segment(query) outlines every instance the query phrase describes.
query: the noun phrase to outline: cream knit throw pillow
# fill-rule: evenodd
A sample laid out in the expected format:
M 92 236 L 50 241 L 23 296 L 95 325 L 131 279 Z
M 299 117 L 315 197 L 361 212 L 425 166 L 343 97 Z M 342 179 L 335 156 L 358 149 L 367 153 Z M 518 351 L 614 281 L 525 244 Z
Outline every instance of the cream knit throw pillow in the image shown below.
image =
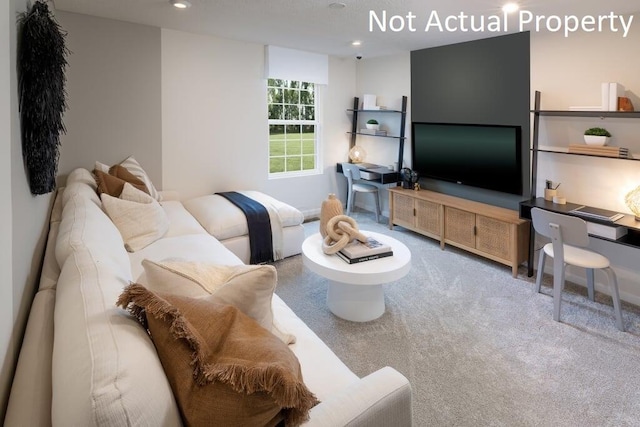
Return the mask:
M 164 210 L 154 198 L 126 183 L 119 198 L 103 193 L 101 198 L 105 211 L 121 233 L 127 251 L 132 252 L 138 251 L 159 239 L 166 233 L 169 227 L 169 220 Z

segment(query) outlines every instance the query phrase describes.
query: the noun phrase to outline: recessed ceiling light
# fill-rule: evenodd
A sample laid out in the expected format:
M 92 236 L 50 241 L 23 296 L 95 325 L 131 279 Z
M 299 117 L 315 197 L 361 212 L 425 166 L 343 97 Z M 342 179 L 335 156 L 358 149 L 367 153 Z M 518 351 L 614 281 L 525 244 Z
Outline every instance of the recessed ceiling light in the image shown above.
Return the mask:
M 170 0 L 170 3 L 175 7 L 179 9 L 185 9 L 190 7 L 191 5 L 191 3 L 187 0 Z
M 510 3 L 506 3 L 502 8 L 502 11 L 506 13 L 512 13 L 518 10 L 519 9 L 519 5 L 517 3 L 511 2 Z
M 359 46 L 363 43 L 361 41 L 357 40 L 354 41 L 350 44 L 353 46 Z
M 334 9 L 342 9 L 346 7 L 346 4 L 342 2 L 333 2 L 329 3 L 328 7 Z

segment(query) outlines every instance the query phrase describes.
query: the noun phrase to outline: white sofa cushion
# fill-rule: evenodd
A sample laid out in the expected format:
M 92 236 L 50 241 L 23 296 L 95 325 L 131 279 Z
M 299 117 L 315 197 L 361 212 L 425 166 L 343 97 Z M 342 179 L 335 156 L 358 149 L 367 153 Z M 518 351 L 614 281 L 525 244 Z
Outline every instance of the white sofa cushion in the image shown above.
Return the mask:
M 67 203 L 68 199 L 76 195 L 79 195 L 88 199 L 98 206 L 101 206 L 101 202 L 97 192 L 97 186 L 94 175 L 86 169 L 79 168 L 72 171 L 67 178 L 66 185 L 63 190 L 61 202 L 63 206 Z
M 76 248 L 84 246 L 86 242 L 91 242 L 109 247 L 119 247 L 124 249 L 124 244 L 119 232 L 113 223 L 97 204 L 88 198 L 76 194 L 66 199 L 66 203 L 63 202 L 63 215 L 58 230 L 58 236 L 55 249 L 55 257 L 59 266 L 63 265 L 68 257 Z M 65 187 L 65 193 L 69 191 L 69 187 Z
M 336 355 L 276 294 L 273 298 L 274 321 L 277 327 L 282 325 L 287 331 L 296 337 L 296 342 L 289 346 L 300 362 L 305 383 L 320 401 L 324 401 L 345 387 L 355 382 L 359 381 L 359 377 L 352 372 Z
M 123 247 L 107 249 L 94 244 L 89 248 L 77 248 L 63 265 L 57 289 L 54 319 L 54 346 L 52 362 L 53 376 L 52 424 L 63 426 L 142 425 L 180 425 L 180 417 L 168 382 L 151 341 L 145 332 L 127 312 L 116 307 L 115 303 L 124 286 L 129 285 L 130 277 L 126 253 Z M 120 261 L 112 260 L 115 254 L 120 254 Z
M 206 234 L 206 231 L 198 222 L 184 207 L 180 201 L 170 201 L 164 200 L 160 203 L 170 221 L 170 225 L 168 231 L 163 237 L 171 237 L 192 234 Z
M 239 265 L 243 264 L 241 260 L 231 252 L 220 242 L 208 234 L 205 233 L 201 234 L 193 234 L 181 236 L 165 237 L 151 244 L 140 251 L 129 254 L 133 280 L 141 283 L 145 280 L 143 276 L 144 272 L 142 261 L 146 258 L 155 261 L 160 261 L 170 257 L 188 259 L 192 261 L 217 263 L 227 265 Z
M 220 240 L 227 239 L 248 234 L 248 228 L 246 218 L 241 210 L 222 196 L 216 195 L 207 195 L 185 201 L 184 206 L 210 234 Z M 281 226 L 286 227 L 300 225 L 304 220 L 304 216 L 299 210 L 266 194 L 256 191 L 241 191 L 241 193 L 265 205 L 273 207 L 280 218 Z

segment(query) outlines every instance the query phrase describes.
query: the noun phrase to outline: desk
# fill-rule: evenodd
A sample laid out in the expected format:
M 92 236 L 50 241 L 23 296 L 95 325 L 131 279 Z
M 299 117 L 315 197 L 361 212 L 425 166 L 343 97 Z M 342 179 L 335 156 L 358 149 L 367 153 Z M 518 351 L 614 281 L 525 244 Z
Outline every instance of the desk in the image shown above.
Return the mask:
M 374 173 L 379 175 L 379 178 L 373 179 L 363 179 L 363 180 L 381 184 L 391 184 L 400 182 L 400 178 L 399 173 L 392 170 L 384 166 L 377 165 L 371 164 L 367 164 L 367 167 L 359 168 L 364 172 L 369 172 Z M 337 173 L 342 173 L 342 163 L 337 163 L 336 169 Z
M 614 222 L 600 221 L 596 219 L 590 219 L 587 221 L 612 226 L 621 226 L 627 228 L 627 234 L 615 240 L 595 235 L 590 235 L 591 237 L 637 248 L 640 248 L 640 221 L 636 221 L 634 215 L 625 215 L 624 217 Z M 583 205 L 568 203 L 563 205 L 553 203 L 542 198 L 536 198 L 520 202 L 519 212 L 520 218 L 531 220 L 531 209 L 535 207 L 562 214 L 571 215 L 570 211 Z M 528 259 L 528 277 L 533 276 L 533 265 L 535 236 L 532 222 L 530 228 L 531 235 Z

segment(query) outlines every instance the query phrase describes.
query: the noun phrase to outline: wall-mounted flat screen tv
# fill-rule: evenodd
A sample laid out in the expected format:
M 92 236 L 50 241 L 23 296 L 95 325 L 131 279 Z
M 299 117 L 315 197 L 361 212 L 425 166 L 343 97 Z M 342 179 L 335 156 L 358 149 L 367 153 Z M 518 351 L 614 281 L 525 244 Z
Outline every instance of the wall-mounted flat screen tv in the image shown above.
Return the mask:
M 521 195 L 523 183 L 522 174 L 522 152 L 521 147 L 522 135 L 521 126 L 413 122 L 411 150 L 412 158 L 412 169 L 418 172 L 421 177 L 435 179 L 502 192 Z

